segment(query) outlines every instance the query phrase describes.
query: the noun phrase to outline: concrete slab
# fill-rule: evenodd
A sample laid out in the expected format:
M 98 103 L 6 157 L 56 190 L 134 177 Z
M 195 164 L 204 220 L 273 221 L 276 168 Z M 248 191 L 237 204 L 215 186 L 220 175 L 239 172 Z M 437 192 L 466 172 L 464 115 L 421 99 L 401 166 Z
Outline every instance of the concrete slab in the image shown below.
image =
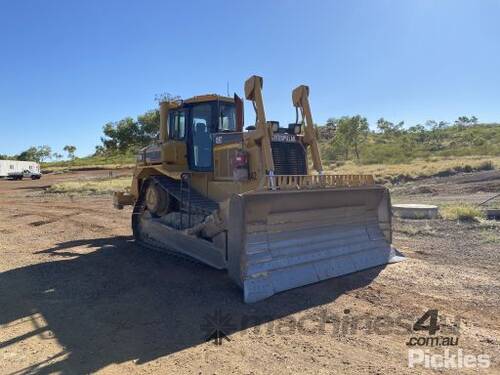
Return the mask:
M 418 204 L 393 204 L 392 209 L 393 215 L 399 217 L 403 218 L 418 219 L 433 219 L 437 217 L 438 213 L 438 207 L 434 205 Z

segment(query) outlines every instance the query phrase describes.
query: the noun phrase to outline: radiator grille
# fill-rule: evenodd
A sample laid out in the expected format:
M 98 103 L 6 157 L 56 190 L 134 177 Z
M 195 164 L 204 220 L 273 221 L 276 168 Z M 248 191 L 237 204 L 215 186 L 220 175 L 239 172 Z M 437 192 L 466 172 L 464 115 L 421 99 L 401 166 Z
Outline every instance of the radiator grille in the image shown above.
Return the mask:
M 297 142 L 292 143 L 290 142 L 271 142 L 273 159 L 275 168 L 274 173 L 277 175 L 307 175 L 307 170 L 306 151 L 303 145 Z

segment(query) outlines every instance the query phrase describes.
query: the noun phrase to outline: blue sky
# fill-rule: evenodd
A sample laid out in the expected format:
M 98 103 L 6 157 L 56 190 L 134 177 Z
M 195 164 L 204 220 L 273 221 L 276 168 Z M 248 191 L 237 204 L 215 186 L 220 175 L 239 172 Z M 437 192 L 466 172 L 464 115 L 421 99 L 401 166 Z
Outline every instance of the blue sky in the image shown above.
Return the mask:
M 264 76 L 264 94 L 268 118 L 287 123 L 296 116 L 291 103 L 291 90 L 301 83 L 311 87 L 310 97 L 315 122 L 322 124 L 329 117 L 359 114 L 366 116 L 372 124 L 380 117 L 413 125 L 430 119 L 451 121 L 462 114 L 478 116 L 481 121 L 500 121 L 500 1 L 475 0 L 339 1 L 260 1 L 140 1 L 0 0 L 0 153 L 15 154 L 32 145 L 48 144 L 59 153 L 65 144 L 76 144 L 80 156 L 91 153 L 99 142 L 103 125 L 107 122 L 137 115 L 155 107 L 154 94 L 168 92 L 186 97 L 207 92 L 226 93 L 226 83 L 242 97 L 244 80 L 253 73 Z M 246 124 L 253 122 L 253 110 L 246 106 Z

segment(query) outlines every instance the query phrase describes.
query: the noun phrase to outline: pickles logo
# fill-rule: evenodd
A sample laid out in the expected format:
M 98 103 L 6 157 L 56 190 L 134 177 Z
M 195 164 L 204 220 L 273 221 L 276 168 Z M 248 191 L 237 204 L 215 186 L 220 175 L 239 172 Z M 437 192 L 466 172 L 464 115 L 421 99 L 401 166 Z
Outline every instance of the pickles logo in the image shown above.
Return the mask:
M 490 368 L 490 357 L 486 354 L 472 355 L 474 354 L 465 354 L 462 349 L 458 349 L 456 352 L 446 348 L 442 354 L 432 353 L 428 350 L 420 349 L 410 349 L 408 352 L 408 367 L 414 368 L 420 365 L 426 368 L 438 369 L 443 368 L 449 369 L 472 368 Z
M 437 332 L 441 330 L 437 309 L 433 309 L 425 312 L 413 325 L 413 332 L 426 332 L 427 335 L 411 336 L 405 345 L 412 348 L 408 350 L 408 368 L 414 368 L 420 366 L 425 368 L 436 369 L 487 368 L 490 366 L 490 357 L 486 354 L 473 355 L 464 353 L 462 349 L 452 349 L 459 344 L 458 330 L 455 335 L 436 335 Z M 441 353 L 434 353 L 427 349 L 421 347 L 445 348 Z

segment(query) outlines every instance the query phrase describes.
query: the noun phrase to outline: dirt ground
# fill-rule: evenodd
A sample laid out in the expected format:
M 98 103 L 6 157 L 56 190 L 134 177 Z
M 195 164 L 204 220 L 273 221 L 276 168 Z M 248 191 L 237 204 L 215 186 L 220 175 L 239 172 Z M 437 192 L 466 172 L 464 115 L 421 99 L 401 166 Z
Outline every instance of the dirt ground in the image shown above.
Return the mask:
M 420 374 L 437 372 L 423 367 L 408 368 L 408 341 L 413 337 L 430 337 L 426 331 L 412 332 L 413 323 L 429 309 L 438 309 L 440 329 L 434 336 L 458 337 L 458 345 L 449 350 L 474 355 L 487 354 L 492 362 L 487 369 L 461 369 L 460 373 L 500 374 L 500 227 L 494 223 L 462 223 L 439 220 L 395 220 L 394 244 L 408 258 L 405 262 L 372 269 L 282 293 L 250 306 L 243 303 L 241 293 L 224 272 L 163 254 L 145 250 L 135 245 L 131 237 L 129 208 L 119 212 L 113 209 L 110 196 L 71 196 L 46 194 L 43 189 L 57 181 L 108 175 L 107 171 L 46 175 L 39 181 L 0 181 L 0 374 L 85 374 L 89 373 L 120 374 L 132 373 L 147 374 L 271 374 Z M 466 176 L 426 180 L 396 188 L 394 196 L 396 201 L 479 201 L 498 192 L 500 174 L 491 172 Z M 227 336 L 220 346 L 206 340 L 216 328 Z M 430 354 L 443 353 L 445 347 L 424 347 Z M 457 369 L 447 369 L 443 373 L 457 373 Z M 130 171 L 113 171 L 116 176 Z

